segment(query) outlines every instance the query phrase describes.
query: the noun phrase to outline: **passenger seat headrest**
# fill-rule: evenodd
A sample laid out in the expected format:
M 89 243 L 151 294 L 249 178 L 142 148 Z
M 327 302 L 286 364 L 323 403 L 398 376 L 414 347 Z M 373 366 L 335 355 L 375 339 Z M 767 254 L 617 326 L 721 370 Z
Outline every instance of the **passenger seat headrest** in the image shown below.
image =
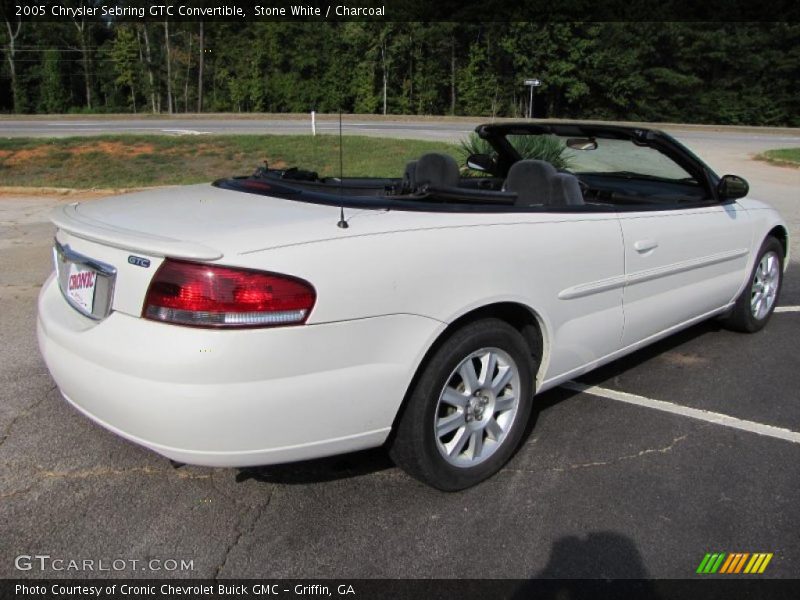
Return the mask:
M 419 158 L 416 165 L 415 172 L 416 186 L 430 185 L 436 187 L 458 187 L 460 176 L 458 165 L 454 158 L 446 154 L 432 153 L 428 153 Z
M 516 205 L 520 206 L 541 205 L 546 205 L 550 203 L 550 181 L 557 173 L 556 169 L 548 162 L 539 160 L 528 159 L 518 161 L 510 167 L 503 189 L 518 194 Z
M 573 175 L 564 173 L 560 173 L 553 176 L 550 180 L 550 204 L 558 206 L 579 206 L 584 204 L 583 196 L 578 179 Z

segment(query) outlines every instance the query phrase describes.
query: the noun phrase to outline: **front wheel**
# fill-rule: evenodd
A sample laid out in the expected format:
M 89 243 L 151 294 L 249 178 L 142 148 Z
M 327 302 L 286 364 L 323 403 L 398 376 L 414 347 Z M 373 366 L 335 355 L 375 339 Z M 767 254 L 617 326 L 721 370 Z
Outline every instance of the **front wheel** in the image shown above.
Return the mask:
M 438 489 L 452 491 L 467 488 L 496 473 L 512 455 L 522 436 L 531 411 L 534 375 L 536 366 L 529 347 L 520 333 L 504 321 L 492 318 L 471 323 L 458 330 L 437 349 L 423 368 L 399 421 L 390 449 L 393 460 L 412 476 Z
M 765 326 L 774 310 L 781 287 L 783 271 L 783 248 L 780 242 L 775 238 L 770 236 L 764 242 L 761 247 L 754 267 L 747 285 L 737 300 L 732 311 L 725 321 L 725 325 L 733 330 L 752 333 L 760 330 Z

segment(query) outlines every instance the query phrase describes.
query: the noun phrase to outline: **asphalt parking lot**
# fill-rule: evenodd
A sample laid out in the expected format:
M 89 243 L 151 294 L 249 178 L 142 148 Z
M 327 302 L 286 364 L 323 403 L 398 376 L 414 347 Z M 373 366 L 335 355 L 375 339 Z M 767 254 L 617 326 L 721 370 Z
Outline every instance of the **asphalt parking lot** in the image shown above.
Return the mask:
M 60 398 L 38 354 L 35 337 L 35 295 L 49 272 L 53 229 L 46 216 L 54 205 L 74 198 L 0 196 L 0 577 L 91 576 L 97 572 L 15 570 L 16 556 L 37 554 L 66 559 L 191 560 L 193 570 L 151 571 L 128 567 L 101 575 L 132 577 L 196 577 L 386 578 L 692 577 L 705 552 L 774 552 L 764 577 L 797 577 L 800 560 L 800 357 L 800 262 L 792 261 L 777 312 L 764 332 L 753 335 L 734 334 L 711 323 L 701 324 L 580 379 L 584 385 L 600 386 L 600 395 L 561 388 L 538 397 L 536 418 L 521 450 L 501 473 L 475 488 L 456 494 L 438 493 L 407 477 L 379 450 L 299 464 L 249 470 L 172 467 L 168 461 L 108 433 L 74 411 Z M 800 171 L 758 164 L 763 189 L 780 191 L 778 205 L 792 228 L 796 258 L 800 228 Z M 787 439 L 655 409 L 647 399 L 719 413 L 791 432 Z M 614 391 L 635 395 L 644 405 L 620 402 Z

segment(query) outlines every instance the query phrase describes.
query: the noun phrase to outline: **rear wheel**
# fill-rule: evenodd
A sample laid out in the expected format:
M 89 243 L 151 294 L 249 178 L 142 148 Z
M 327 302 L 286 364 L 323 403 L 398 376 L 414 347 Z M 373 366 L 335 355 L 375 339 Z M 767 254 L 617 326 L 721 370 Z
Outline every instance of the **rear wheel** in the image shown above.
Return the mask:
M 756 332 L 765 326 L 773 312 L 778 298 L 782 281 L 783 269 L 783 248 L 780 242 L 774 237 L 767 237 L 761 247 L 756 262 L 747 285 L 737 300 L 732 312 L 725 320 L 725 325 L 734 330 L 745 332 Z
M 530 414 L 536 364 L 522 335 L 507 323 L 497 319 L 486 319 L 468 324 L 457 331 L 438 348 L 424 367 L 399 421 L 390 450 L 393 460 L 408 473 L 427 484 L 445 491 L 454 491 L 474 485 L 498 471 L 512 455 L 522 436 Z

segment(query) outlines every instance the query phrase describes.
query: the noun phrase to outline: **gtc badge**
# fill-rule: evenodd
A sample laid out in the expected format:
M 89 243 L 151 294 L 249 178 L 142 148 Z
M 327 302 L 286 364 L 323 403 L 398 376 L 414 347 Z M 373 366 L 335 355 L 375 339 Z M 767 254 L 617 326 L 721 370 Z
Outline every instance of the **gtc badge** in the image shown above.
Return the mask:
M 147 269 L 150 265 L 150 260 L 145 258 L 132 255 L 128 256 L 128 262 L 133 265 L 139 266 Z

